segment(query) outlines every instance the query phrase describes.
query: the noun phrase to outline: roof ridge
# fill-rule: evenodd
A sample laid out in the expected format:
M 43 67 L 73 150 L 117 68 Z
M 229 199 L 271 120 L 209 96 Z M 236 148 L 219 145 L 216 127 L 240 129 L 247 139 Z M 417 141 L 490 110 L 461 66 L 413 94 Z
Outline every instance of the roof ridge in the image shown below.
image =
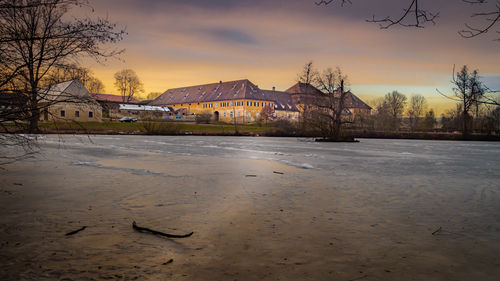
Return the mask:
M 180 87 L 172 88 L 167 89 L 164 93 L 169 92 L 167 91 L 174 90 L 192 88 L 200 87 L 205 86 L 215 85 L 219 84 L 223 84 L 239 82 L 249 82 L 254 85 L 256 84 L 254 84 L 247 79 L 238 79 L 240 80 L 227 81 L 223 81 L 211 83 L 202 84 L 189 86 Z

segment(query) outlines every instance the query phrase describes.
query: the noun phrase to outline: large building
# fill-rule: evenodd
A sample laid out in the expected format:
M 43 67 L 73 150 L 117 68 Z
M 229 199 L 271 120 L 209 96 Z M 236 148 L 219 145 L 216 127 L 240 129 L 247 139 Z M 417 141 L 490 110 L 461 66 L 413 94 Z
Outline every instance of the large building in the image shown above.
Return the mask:
M 316 98 L 324 94 L 313 86 L 299 83 L 284 92 L 274 90 L 263 90 L 248 80 L 246 79 L 236 81 L 224 82 L 170 89 L 151 102 L 150 105 L 161 106 L 167 106 L 177 110 L 182 110 L 189 115 L 194 115 L 207 113 L 212 115 L 214 120 L 230 122 L 236 118 L 237 121 L 247 123 L 256 121 L 263 115 L 272 115 L 274 118 L 292 120 L 297 121 L 301 112 L 306 104 L 310 104 Z M 352 108 L 351 112 L 358 111 L 369 111 L 372 109 L 353 94 L 349 92 L 347 102 Z

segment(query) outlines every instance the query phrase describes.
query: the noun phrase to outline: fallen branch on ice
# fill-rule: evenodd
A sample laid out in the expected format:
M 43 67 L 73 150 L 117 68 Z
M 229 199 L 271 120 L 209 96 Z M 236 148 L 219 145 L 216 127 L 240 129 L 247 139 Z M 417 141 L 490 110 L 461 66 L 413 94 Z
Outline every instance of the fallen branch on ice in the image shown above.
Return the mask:
M 442 228 L 443 227 L 439 227 L 437 230 L 432 233 L 432 235 L 436 235 L 437 233 L 441 232 Z
M 194 232 L 189 233 L 184 235 L 177 235 L 165 233 L 147 228 L 143 227 L 137 226 L 135 220 L 132 225 L 134 230 L 135 230 L 139 232 L 145 233 L 147 232 L 156 235 L 163 236 L 169 238 L 186 238 L 191 236 Z
M 68 236 L 73 235 L 79 232 L 84 230 L 85 228 L 86 230 L 86 226 L 85 226 L 81 227 L 81 228 L 74 231 L 69 232 L 64 235 Z

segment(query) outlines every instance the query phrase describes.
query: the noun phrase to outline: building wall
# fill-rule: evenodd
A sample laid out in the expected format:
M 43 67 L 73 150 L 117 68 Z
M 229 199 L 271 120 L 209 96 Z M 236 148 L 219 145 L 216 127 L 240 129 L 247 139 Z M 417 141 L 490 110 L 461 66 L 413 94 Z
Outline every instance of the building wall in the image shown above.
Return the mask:
M 270 101 L 240 99 L 238 100 L 228 100 L 196 103 L 174 104 L 168 104 L 163 106 L 173 107 L 176 111 L 183 108 L 187 109 L 188 114 L 198 114 L 207 113 L 211 114 L 215 117 L 218 112 L 218 120 L 226 122 L 232 122 L 236 116 L 238 122 L 255 122 L 258 118 L 262 110 L 265 106 L 270 106 L 274 108 L 274 102 Z M 297 117 L 298 119 L 298 113 L 293 111 L 283 111 L 286 119 L 290 114 L 290 119 Z M 281 118 L 282 114 L 280 112 L 279 117 Z
M 102 122 L 102 107 L 97 104 L 85 104 L 63 103 L 59 103 L 49 106 L 46 110 L 41 111 L 40 121 L 66 121 L 89 122 Z

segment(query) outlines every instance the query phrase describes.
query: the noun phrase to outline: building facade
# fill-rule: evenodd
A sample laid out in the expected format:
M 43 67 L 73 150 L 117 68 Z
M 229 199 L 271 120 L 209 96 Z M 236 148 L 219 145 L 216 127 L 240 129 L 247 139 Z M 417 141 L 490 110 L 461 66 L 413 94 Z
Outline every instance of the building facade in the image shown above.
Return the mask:
M 298 121 L 301 113 L 316 102 L 318 98 L 324 97 L 324 93 L 311 85 L 297 83 L 284 92 L 274 90 L 262 90 L 247 79 L 234 81 L 224 82 L 170 89 L 151 102 L 150 105 L 171 107 L 176 111 L 181 110 L 188 115 L 209 114 L 213 116 L 213 120 L 218 121 L 233 122 L 236 118 L 238 122 L 248 123 L 255 122 L 262 118 L 283 119 L 294 121 Z M 350 92 L 348 92 L 345 102 L 350 115 L 359 114 L 370 114 L 371 108 Z
M 269 112 L 277 118 L 297 119 L 299 114 L 298 109 L 293 105 L 289 95 L 282 92 L 261 90 L 247 79 L 235 81 L 214 83 L 173 89 L 168 90 L 150 103 L 150 105 L 171 107 L 176 110 L 185 109 L 185 112 L 190 115 L 205 114 L 211 114 L 215 121 L 233 122 L 235 118 L 238 122 L 248 123 L 257 121 L 261 117 L 263 112 Z
M 40 121 L 65 121 L 88 122 L 102 122 L 102 107 L 96 102 L 82 83 L 78 80 L 70 80 L 72 81 L 63 82 L 41 90 L 39 94 L 40 98 L 40 107 L 42 108 L 40 116 Z

